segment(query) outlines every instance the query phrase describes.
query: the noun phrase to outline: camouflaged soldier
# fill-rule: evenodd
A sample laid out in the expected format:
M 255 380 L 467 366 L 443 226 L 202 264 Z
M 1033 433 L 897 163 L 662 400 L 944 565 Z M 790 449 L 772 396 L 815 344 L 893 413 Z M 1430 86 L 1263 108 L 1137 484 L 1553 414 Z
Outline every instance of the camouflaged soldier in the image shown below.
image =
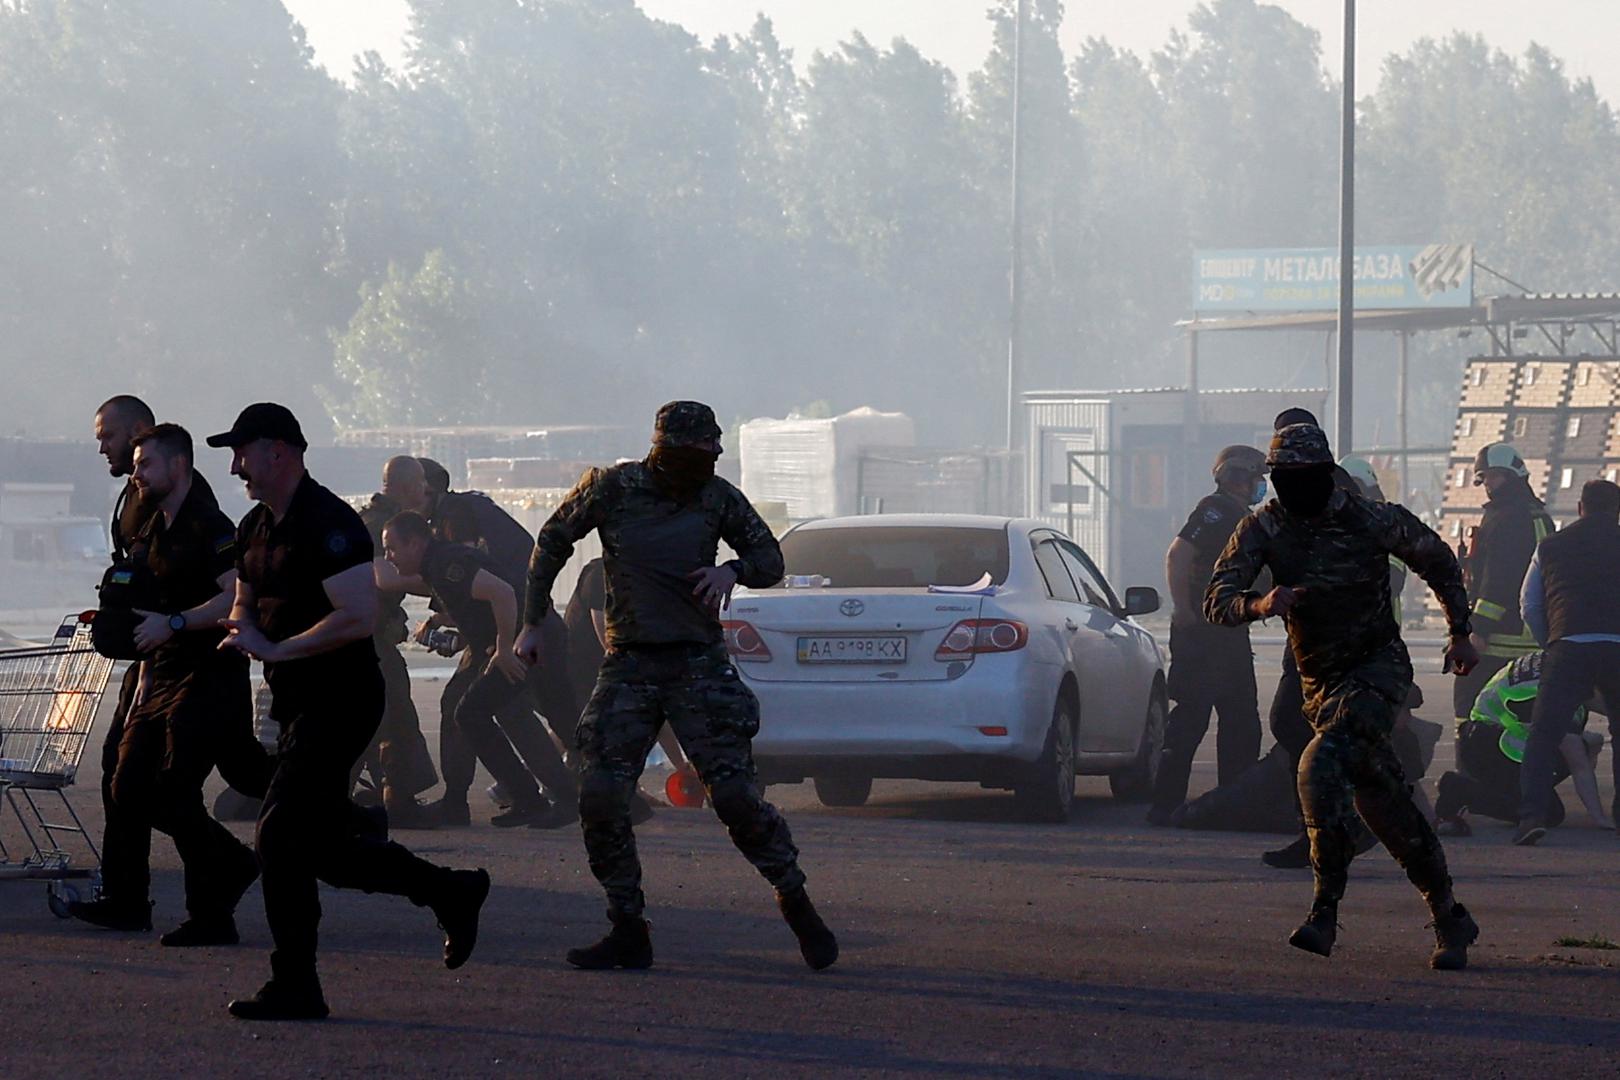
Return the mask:
M 1241 522 L 1217 564 L 1203 606 L 1209 621 L 1230 626 L 1282 615 L 1305 693 L 1305 714 L 1316 733 L 1300 759 L 1299 781 L 1317 886 L 1310 914 L 1289 940 L 1295 946 L 1327 957 L 1335 941 L 1337 911 L 1353 855 L 1356 812 L 1396 859 L 1431 906 L 1437 942 L 1430 966 L 1447 970 L 1466 967 L 1466 949 L 1478 936 L 1478 927 L 1463 905 L 1456 903 L 1441 844 L 1416 806 L 1390 740 L 1395 717 L 1412 684 L 1413 669 L 1392 610 L 1388 556 L 1397 556 L 1430 585 L 1446 612 L 1450 632 L 1447 667 L 1466 672 L 1479 660 L 1471 644 L 1468 605 L 1457 561 L 1443 540 L 1400 505 L 1373 503 L 1334 485 L 1334 461 L 1325 434 L 1315 425 L 1293 424 L 1275 434 L 1268 459 L 1277 499 Z M 1249 590 L 1263 569 L 1270 568 L 1276 587 L 1263 596 Z
M 580 812 L 590 866 L 607 893 L 612 931 L 593 947 L 569 951 L 568 961 L 581 969 L 647 968 L 653 959 L 630 812 L 632 794 L 661 726 L 669 723 L 706 787 L 709 798 L 739 850 L 776 889 L 783 915 L 797 937 L 806 964 L 819 971 L 835 962 L 838 945 L 806 894 L 796 849 L 782 815 L 760 794 L 750 743 L 760 724 L 757 699 L 741 681 L 725 649 L 718 611 L 736 583 L 757 589 L 777 584 L 784 570 L 781 547 L 742 493 L 714 474 L 722 434 L 712 411 L 702 403 L 667 403 L 658 414 L 653 446 L 646 460 L 588 471 L 539 533 L 529 568 L 525 623 L 516 651 L 530 662 L 542 659 L 540 623 L 551 607 L 551 586 L 579 540 L 595 529 L 603 544 L 606 578 L 607 655 L 576 734 L 582 761 Z M 739 556 L 722 566 L 714 565 L 721 539 Z

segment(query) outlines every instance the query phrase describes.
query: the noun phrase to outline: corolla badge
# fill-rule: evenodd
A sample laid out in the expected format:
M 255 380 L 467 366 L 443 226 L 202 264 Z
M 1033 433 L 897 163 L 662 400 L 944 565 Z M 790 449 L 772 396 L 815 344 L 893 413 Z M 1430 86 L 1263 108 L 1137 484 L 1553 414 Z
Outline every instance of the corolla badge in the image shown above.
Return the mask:
M 847 617 L 855 617 L 860 615 L 864 612 L 865 608 L 864 602 L 858 599 L 845 599 L 839 606 L 839 610 L 841 614 Z

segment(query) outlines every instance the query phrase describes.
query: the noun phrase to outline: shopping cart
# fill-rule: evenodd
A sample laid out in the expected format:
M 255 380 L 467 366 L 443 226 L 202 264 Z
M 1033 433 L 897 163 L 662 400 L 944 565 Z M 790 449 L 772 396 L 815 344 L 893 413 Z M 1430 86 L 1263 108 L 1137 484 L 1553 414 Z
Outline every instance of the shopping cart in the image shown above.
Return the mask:
M 48 881 L 48 902 L 55 915 L 66 917 L 67 903 L 80 897 L 69 879 L 93 879 L 99 876 L 100 854 L 64 792 L 73 784 L 113 663 L 93 650 L 90 635 L 91 613 L 66 617 L 49 645 L 0 650 L 0 850 L 0 879 L 22 878 Z M 4 842 L 7 807 L 20 828 L 23 842 L 16 857 Z M 73 865 L 73 853 L 60 841 L 77 835 L 91 857 L 90 865 Z M 66 818 L 48 819 L 45 811 L 55 812 L 54 793 Z

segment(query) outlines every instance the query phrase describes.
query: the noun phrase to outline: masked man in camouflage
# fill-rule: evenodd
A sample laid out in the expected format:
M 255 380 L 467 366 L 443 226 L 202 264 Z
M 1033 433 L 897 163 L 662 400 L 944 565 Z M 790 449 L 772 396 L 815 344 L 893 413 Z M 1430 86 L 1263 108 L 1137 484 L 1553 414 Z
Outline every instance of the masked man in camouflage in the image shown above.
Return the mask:
M 647 968 L 653 961 L 630 811 L 636 784 L 662 724 L 670 724 L 738 849 L 776 889 L 783 915 L 798 938 L 803 958 L 813 970 L 828 967 L 838 958 L 837 942 L 810 902 L 787 823 L 760 792 L 750 747 L 759 725 L 758 701 L 740 678 L 726 651 L 718 611 L 736 584 L 758 589 L 776 584 L 783 576 L 783 556 L 775 538 L 741 492 L 714 474 L 722 433 L 709 406 L 683 400 L 665 405 L 658 413 L 652 450 L 645 460 L 587 472 L 540 531 L 528 572 L 525 625 L 515 650 L 527 661 L 561 663 L 562 657 L 542 657 L 540 624 L 551 606 L 551 587 L 579 541 L 595 529 L 603 543 L 606 583 L 607 655 L 575 736 L 583 761 L 579 810 L 591 869 L 607 893 L 612 930 L 599 944 L 569 952 L 567 960 L 581 969 Z M 723 540 L 738 557 L 716 567 L 719 541 Z
M 1470 641 L 1469 609 L 1458 563 L 1446 543 L 1400 505 L 1371 502 L 1335 486 L 1333 457 L 1325 434 L 1315 425 L 1295 424 L 1276 432 L 1268 458 L 1277 498 L 1241 522 L 1216 565 L 1203 605 L 1207 619 L 1226 626 L 1282 615 L 1304 688 L 1306 713 L 1315 734 L 1301 757 L 1298 780 L 1315 874 L 1315 895 L 1309 916 L 1289 939 L 1294 946 L 1324 956 L 1330 955 L 1354 844 L 1356 812 L 1402 867 L 1431 907 L 1437 942 L 1430 966 L 1447 971 L 1466 967 L 1467 946 L 1477 938 L 1478 927 L 1466 909 L 1455 901 L 1442 846 L 1416 805 L 1390 740 L 1394 721 L 1413 682 L 1413 669 L 1393 613 L 1389 582 L 1389 556 L 1398 557 L 1432 588 L 1444 609 L 1449 625 L 1448 668 L 1466 673 L 1479 659 Z M 1263 596 L 1250 590 L 1263 568 L 1269 568 L 1276 586 Z

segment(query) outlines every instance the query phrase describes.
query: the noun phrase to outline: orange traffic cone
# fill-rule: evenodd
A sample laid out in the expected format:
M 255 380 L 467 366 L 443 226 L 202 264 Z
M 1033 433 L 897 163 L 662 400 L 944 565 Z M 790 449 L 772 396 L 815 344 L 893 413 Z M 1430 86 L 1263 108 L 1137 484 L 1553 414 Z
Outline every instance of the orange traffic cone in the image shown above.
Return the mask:
M 672 772 L 666 780 L 665 790 L 667 799 L 674 808 L 703 808 L 706 800 L 706 791 L 695 770 L 688 767 Z

